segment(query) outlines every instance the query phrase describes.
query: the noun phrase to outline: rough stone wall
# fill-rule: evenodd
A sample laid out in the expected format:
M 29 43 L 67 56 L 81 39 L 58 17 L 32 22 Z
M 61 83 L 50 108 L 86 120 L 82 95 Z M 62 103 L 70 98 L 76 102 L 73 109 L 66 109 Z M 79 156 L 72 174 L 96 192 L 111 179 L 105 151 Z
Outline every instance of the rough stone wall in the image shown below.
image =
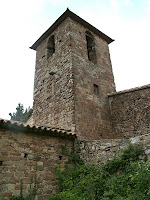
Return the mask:
M 116 135 L 120 135 L 120 137 L 123 137 L 128 138 L 143 134 L 150 133 L 150 85 L 149 85 L 138 88 L 137 88 L 122 92 L 115 93 L 109 96 L 109 100 L 111 113 L 111 117 L 113 125 L 113 128 Z
M 69 129 L 77 134 L 80 139 L 90 140 L 113 138 L 132 137 L 143 133 L 149 133 L 150 115 L 149 101 L 150 97 L 149 86 L 145 88 L 133 90 L 127 92 L 117 93 L 107 96 L 108 93 L 115 92 L 115 87 L 109 52 L 108 45 L 106 41 L 96 35 L 80 24 L 68 17 L 54 30 L 52 34 L 43 41 L 36 50 L 37 50 L 34 91 L 33 121 L 35 125 L 44 126 L 48 126 L 58 128 Z M 48 58 L 48 48 L 49 39 L 54 35 L 55 47 L 55 52 Z M 94 41 L 94 49 L 86 49 L 92 46 L 87 42 L 87 31 L 94 39 L 90 39 L 89 42 Z M 88 57 L 89 52 L 92 53 L 92 51 L 96 52 L 94 55 L 94 63 Z
M 33 114 L 34 124 L 43 126 L 47 126 L 66 129 L 72 129 L 72 133 L 74 131 L 73 126 L 74 122 L 73 115 L 74 111 L 74 107 L 73 98 L 74 98 L 73 91 L 72 65 L 71 42 L 69 20 L 68 18 L 56 29 L 54 31 L 50 36 L 43 41 L 37 49 L 36 62 L 35 76 L 34 87 L 34 99 Z M 47 46 L 49 38 L 54 34 L 55 42 L 55 53 L 47 59 Z
M 121 150 L 125 149 L 129 144 L 138 144 L 143 145 L 143 146 L 145 150 L 145 156 L 146 154 L 149 161 L 150 159 L 150 134 L 145 135 L 139 136 L 138 136 L 134 138 L 126 139 L 104 139 L 92 141 L 78 141 L 76 144 L 78 149 L 79 147 L 80 149 L 80 155 L 83 160 L 88 164 L 94 163 L 95 164 L 100 164 L 101 162 L 105 162 L 108 160 L 112 159 L 120 154 Z
M 86 31 L 90 31 L 80 24 L 75 22 L 71 19 L 70 25 L 71 27 L 71 33 L 73 41 L 73 46 L 72 50 L 73 54 L 73 69 L 74 77 L 75 99 L 75 116 L 76 132 L 80 139 L 90 140 L 104 138 L 113 138 L 109 109 L 107 93 L 115 91 L 115 87 L 110 58 L 108 45 L 107 42 L 100 38 L 96 35 L 94 33 L 90 32 L 93 35 L 94 39 L 97 61 L 96 65 L 88 59 L 87 45 L 86 38 Z M 94 94 L 94 84 L 98 85 L 98 94 Z
M 66 145 L 66 147 L 70 149 L 74 143 L 70 140 L 57 138 L 46 135 L 30 133 L 17 132 L 0 129 L 0 134 L 0 193 L 0 200 L 3 194 L 8 197 L 10 195 L 20 195 L 20 187 L 21 179 L 23 180 L 23 184 L 24 194 L 28 191 L 32 176 L 34 179 L 36 171 L 37 180 L 39 184 L 38 195 L 38 199 L 40 200 L 45 198 L 49 195 L 58 191 L 58 187 L 57 183 L 58 179 L 56 171 L 56 167 L 60 165 L 62 169 L 67 159 L 66 156 L 62 155 L 61 150 L 61 145 Z
M 88 31 L 85 27 L 69 18 L 67 18 L 55 31 L 41 43 L 37 49 L 34 89 L 34 97 L 33 118 L 36 125 L 56 127 L 67 129 L 71 129 L 71 131 L 76 133 L 81 139 L 87 139 L 112 138 L 112 125 L 110 119 L 109 107 L 107 93 L 114 92 L 115 88 L 109 52 L 108 46 L 107 42 L 92 33 L 95 39 L 95 44 L 97 63 L 95 64 L 88 59 L 86 36 L 85 32 Z M 55 42 L 55 52 L 47 61 L 47 45 L 49 38 L 54 34 Z M 98 94 L 94 94 L 94 84 L 98 85 Z

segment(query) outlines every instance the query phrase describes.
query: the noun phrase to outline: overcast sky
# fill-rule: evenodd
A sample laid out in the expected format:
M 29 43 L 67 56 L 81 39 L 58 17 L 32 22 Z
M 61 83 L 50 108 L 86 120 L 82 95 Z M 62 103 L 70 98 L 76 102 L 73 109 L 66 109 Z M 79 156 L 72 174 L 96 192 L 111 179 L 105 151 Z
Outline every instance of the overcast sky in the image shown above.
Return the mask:
M 52 25 L 52 23 L 68 8 L 75 13 L 116 41 L 109 45 L 112 64 L 117 91 L 131 88 L 148 84 L 150 84 L 150 4 L 150 0 L 4 0 L 0 2 L 0 118 L 10 119 L 8 114 L 11 112 L 15 112 L 15 109 L 19 102 L 23 104 L 25 108 L 33 105 L 33 89 L 35 60 L 35 51 L 28 48 Z

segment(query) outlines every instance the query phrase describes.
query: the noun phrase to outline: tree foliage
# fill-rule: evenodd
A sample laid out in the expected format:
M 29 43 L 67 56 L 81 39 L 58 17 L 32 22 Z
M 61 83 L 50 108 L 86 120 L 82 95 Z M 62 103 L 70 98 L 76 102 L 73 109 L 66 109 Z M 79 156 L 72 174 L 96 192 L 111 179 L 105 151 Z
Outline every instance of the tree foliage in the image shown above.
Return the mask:
M 16 121 L 25 122 L 29 119 L 33 112 L 33 109 L 29 107 L 24 110 L 24 108 L 22 104 L 20 103 L 18 103 L 18 106 L 16 108 L 16 112 L 12 113 L 14 114 L 10 113 L 9 114 L 11 118 L 11 120 Z
M 143 148 L 140 146 L 136 146 L 130 145 L 127 149 L 123 151 L 120 157 L 117 157 L 105 163 L 103 163 L 99 166 L 95 165 L 89 165 L 79 164 L 76 166 L 67 165 L 64 171 L 59 170 L 58 173 L 59 173 L 60 193 L 57 195 L 52 195 L 46 200 L 112 200 L 150 200 L 150 165 L 149 161 L 143 161 L 139 159 L 142 155 L 144 159 Z

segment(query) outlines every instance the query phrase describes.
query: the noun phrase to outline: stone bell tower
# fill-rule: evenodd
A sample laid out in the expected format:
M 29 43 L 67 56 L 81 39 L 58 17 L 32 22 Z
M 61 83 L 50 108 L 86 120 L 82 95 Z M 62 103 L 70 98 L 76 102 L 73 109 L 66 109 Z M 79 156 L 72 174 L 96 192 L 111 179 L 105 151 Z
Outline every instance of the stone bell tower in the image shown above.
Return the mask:
M 53 127 L 63 129 L 70 129 L 72 132 L 77 134 L 80 139 L 90 140 L 104 138 L 112 138 L 111 122 L 109 112 L 109 108 L 107 94 L 115 91 L 115 87 L 110 58 L 108 44 L 112 42 L 113 40 L 72 12 L 68 8 L 54 23 L 30 48 L 36 50 L 36 66 L 35 70 L 34 93 L 33 119 L 35 125 Z

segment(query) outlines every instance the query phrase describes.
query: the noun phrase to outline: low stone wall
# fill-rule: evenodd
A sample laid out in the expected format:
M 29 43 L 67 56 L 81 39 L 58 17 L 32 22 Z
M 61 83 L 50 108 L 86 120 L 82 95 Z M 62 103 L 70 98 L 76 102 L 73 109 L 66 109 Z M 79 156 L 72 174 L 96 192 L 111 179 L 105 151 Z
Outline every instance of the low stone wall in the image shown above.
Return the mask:
M 102 162 L 106 162 L 106 161 L 111 159 L 116 156 L 124 149 L 130 144 L 139 144 L 143 145 L 144 149 L 145 149 L 145 153 L 150 161 L 150 134 L 146 134 L 148 135 L 144 135 L 129 139 L 103 139 L 96 141 L 78 141 L 76 144 L 77 146 L 80 150 L 80 157 L 88 164 L 94 163 L 95 164 L 99 164 Z
M 56 170 L 56 166 L 60 166 L 63 170 L 65 162 L 69 159 L 64 155 L 62 153 L 62 146 L 66 146 L 69 152 L 74 145 L 74 140 L 69 139 L 67 135 L 63 138 L 60 138 L 57 134 L 57 137 L 53 137 L 52 135 L 48 135 L 48 132 L 39 132 L 27 132 L 10 130 L 1 128 L 0 131 L 0 195 L 1 195 L 4 194 L 6 200 L 7 200 L 9 195 L 20 195 L 20 189 L 21 179 L 23 182 L 23 194 L 26 194 L 30 186 L 31 180 L 36 174 L 39 188 L 38 193 L 37 200 L 43 199 L 52 194 L 56 193 L 58 190 L 58 178 Z M 121 150 L 127 147 L 130 143 L 135 144 L 142 144 L 145 149 L 145 153 L 150 161 L 150 134 L 140 136 L 129 139 L 104 139 L 92 141 L 80 141 L 76 139 L 75 145 L 76 149 L 80 148 L 80 155 L 83 160 L 88 164 L 94 163 L 99 164 L 108 160 L 119 154 Z M 0 196 L 0 200 L 2 197 Z
M 112 94 L 108 96 L 109 100 L 111 115 L 112 122 L 114 134 L 117 135 L 121 138 L 129 138 L 144 134 L 146 134 L 150 133 L 150 85 L 146 85 L 148 86 L 143 86 L 141 87 L 128 90 L 115 93 Z
M 39 187 L 38 192 L 38 198 L 39 200 L 43 199 L 53 193 L 57 193 L 58 189 L 57 183 L 58 179 L 56 171 L 56 167 L 59 166 L 64 167 L 64 163 L 66 162 L 67 158 L 66 156 L 62 155 L 61 151 L 61 145 L 66 145 L 67 148 L 72 149 L 73 141 L 63 138 L 49 136 L 48 134 L 42 134 L 28 133 L 13 131 L 2 129 L 0 129 L 0 200 L 3 193 L 7 200 L 9 195 L 20 195 L 20 187 L 21 179 L 23 182 L 23 194 L 26 194 L 29 188 L 32 178 L 34 178 L 36 174 Z

